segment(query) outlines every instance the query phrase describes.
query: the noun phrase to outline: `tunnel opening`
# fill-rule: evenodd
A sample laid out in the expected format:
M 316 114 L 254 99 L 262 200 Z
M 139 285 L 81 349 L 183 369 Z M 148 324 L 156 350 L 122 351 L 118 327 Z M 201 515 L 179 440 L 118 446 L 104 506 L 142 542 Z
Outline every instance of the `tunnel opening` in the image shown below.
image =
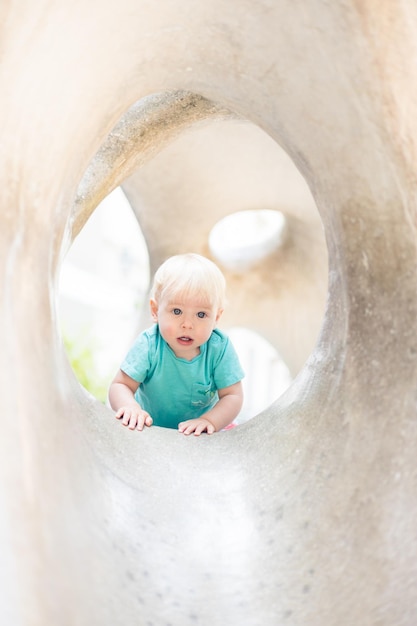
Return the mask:
M 110 292 L 120 290 L 123 281 L 117 280 L 117 289 L 104 285 L 109 275 L 107 258 L 100 263 L 90 251 L 103 245 L 82 243 L 90 236 L 86 228 L 99 232 L 94 223 L 103 206 L 94 207 L 94 197 L 104 197 L 103 188 L 113 189 L 115 180 L 121 185 L 114 193 L 121 194 L 131 219 L 123 238 L 130 241 L 128 252 L 121 253 L 129 267 L 133 287 L 129 298 L 130 319 L 114 324 L 123 328 L 122 338 L 109 324 L 103 334 L 105 347 L 99 345 L 102 339 L 87 340 L 87 333 L 77 321 L 89 358 L 99 358 L 104 349 L 110 350 L 113 360 L 104 372 L 104 357 L 99 365 L 100 395 L 81 372 L 76 378 L 102 402 L 109 383 L 133 339 L 144 326 L 147 293 L 150 275 L 165 258 L 177 253 L 193 251 L 212 258 L 224 272 L 228 288 L 228 305 L 220 327 L 227 332 L 238 329 L 236 343 L 244 343 L 243 353 L 253 355 L 248 360 L 250 371 L 259 354 L 266 353 L 266 368 L 275 371 L 271 364 L 279 361 L 283 382 L 278 377 L 269 385 L 273 391 L 248 402 L 251 409 L 244 411 L 242 422 L 267 408 L 294 379 L 313 350 L 323 320 L 327 290 L 327 251 L 321 220 L 308 185 L 286 152 L 258 126 L 232 116 L 230 112 L 193 94 L 179 92 L 148 97 L 136 104 L 117 125 L 95 157 L 80 186 L 78 198 L 81 206 L 75 221 L 79 232 L 62 268 L 59 299 L 64 335 L 70 360 L 81 370 L 80 349 L 76 346 L 74 326 L 69 328 L 68 311 L 71 307 L 65 292 L 74 257 L 81 253 L 108 273 L 86 292 L 89 300 L 100 285 L 114 311 L 125 296 L 113 298 Z M 133 249 L 143 257 L 140 266 L 129 256 Z M 83 281 L 75 279 L 73 283 L 80 299 Z M 92 214 L 84 228 L 82 224 L 86 206 Z M 247 373 L 247 388 L 252 389 L 251 374 Z M 143 156 L 138 146 L 138 136 L 143 143 Z M 93 322 L 96 331 L 105 324 Z
M 286 219 L 282 212 L 268 209 L 248 209 L 233 213 L 223 218 L 212 227 L 209 236 L 209 249 L 214 258 L 230 271 L 244 272 L 250 269 L 265 259 L 271 254 L 280 248 L 285 239 L 286 229 Z
M 61 331 L 68 359 L 80 384 L 101 403 L 107 404 L 107 393 L 109 385 L 123 358 L 139 331 L 141 315 L 145 320 L 148 304 L 147 296 L 149 285 L 149 258 L 144 237 L 129 202 L 122 189 L 118 187 L 102 201 L 86 223 L 69 250 L 61 271 L 59 289 L 59 304 Z M 243 424 L 269 406 L 291 383 L 292 377 L 286 365 L 275 348 L 259 334 L 247 328 L 231 326 L 227 332 L 234 344 L 246 374 L 243 382 L 245 395 L 244 406 L 235 424 Z

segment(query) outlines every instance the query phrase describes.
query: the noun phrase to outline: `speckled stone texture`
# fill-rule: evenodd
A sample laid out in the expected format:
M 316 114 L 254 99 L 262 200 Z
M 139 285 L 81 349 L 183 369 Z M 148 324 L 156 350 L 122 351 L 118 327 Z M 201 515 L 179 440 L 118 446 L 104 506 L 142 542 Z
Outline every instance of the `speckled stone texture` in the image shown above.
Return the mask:
M 0 296 L 0 420 L 0 623 L 9 626 L 353 626 L 415 626 L 417 618 L 417 527 L 416 414 L 417 302 L 416 277 L 417 5 L 413 0 L 399 2 L 299 0 L 210 0 L 151 2 L 143 0 L 4 0 L 0 6 Z M 283 210 L 289 222 L 289 239 L 281 250 L 245 275 L 228 274 L 230 304 L 225 322 L 247 325 L 273 341 L 298 377 L 285 395 L 263 413 L 241 427 L 209 437 L 186 438 L 173 431 L 152 428 L 141 434 L 128 432 L 77 384 L 61 345 L 55 306 L 56 283 L 64 253 L 100 200 L 121 183 L 144 231 L 153 270 L 166 255 L 189 249 L 207 253 L 207 232 L 220 217 L 248 207 Z

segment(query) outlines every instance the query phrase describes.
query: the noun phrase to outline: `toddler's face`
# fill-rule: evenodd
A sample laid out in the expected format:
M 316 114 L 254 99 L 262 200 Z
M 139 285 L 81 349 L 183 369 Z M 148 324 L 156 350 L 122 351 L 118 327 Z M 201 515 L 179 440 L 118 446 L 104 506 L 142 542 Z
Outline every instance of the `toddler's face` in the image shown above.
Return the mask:
M 158 322 L 161 335 L 174 352 L 177 357 L 191 360 L 200 353 L 200 348 L 209 338 L 222 312 L 210 304 L 191 297 L 185 298 L 164 298 L 158 303 L 151 299 L 151 310 L 154 321 Z

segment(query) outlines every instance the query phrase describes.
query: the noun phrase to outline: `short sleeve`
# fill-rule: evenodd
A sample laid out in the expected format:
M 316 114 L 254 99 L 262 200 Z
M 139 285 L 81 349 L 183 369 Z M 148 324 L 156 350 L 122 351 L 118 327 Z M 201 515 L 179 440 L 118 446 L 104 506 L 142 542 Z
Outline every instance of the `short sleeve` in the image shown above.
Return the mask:
M 120 369 L 137 382 L 142 383 L 145 381 L 149 374 L 151 367 L 152 360 L 151 353 L 151 344 L 150 339 L 147 333 L 143 331 L 137 338 L 124 359 L 120 367 Z
M 238 382 L 245 376 L 244 372 L 235 349 L 229 338 L 225 335 L 223 339 L 222 349 L 219 351 L 218 358 L 214 364 L 214 381 L 217 389 L 222 389 Z

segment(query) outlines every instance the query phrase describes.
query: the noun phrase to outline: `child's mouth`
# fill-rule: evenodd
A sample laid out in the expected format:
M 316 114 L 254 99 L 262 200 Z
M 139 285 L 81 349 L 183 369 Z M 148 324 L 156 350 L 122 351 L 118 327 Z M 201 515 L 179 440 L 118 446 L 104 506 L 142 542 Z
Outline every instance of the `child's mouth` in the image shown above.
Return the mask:
M 192 342 L 193 341 L 192 338 L 184 336 L 183 337 L 179 337 L 178 340 L 181 343 L 188 344 Z

